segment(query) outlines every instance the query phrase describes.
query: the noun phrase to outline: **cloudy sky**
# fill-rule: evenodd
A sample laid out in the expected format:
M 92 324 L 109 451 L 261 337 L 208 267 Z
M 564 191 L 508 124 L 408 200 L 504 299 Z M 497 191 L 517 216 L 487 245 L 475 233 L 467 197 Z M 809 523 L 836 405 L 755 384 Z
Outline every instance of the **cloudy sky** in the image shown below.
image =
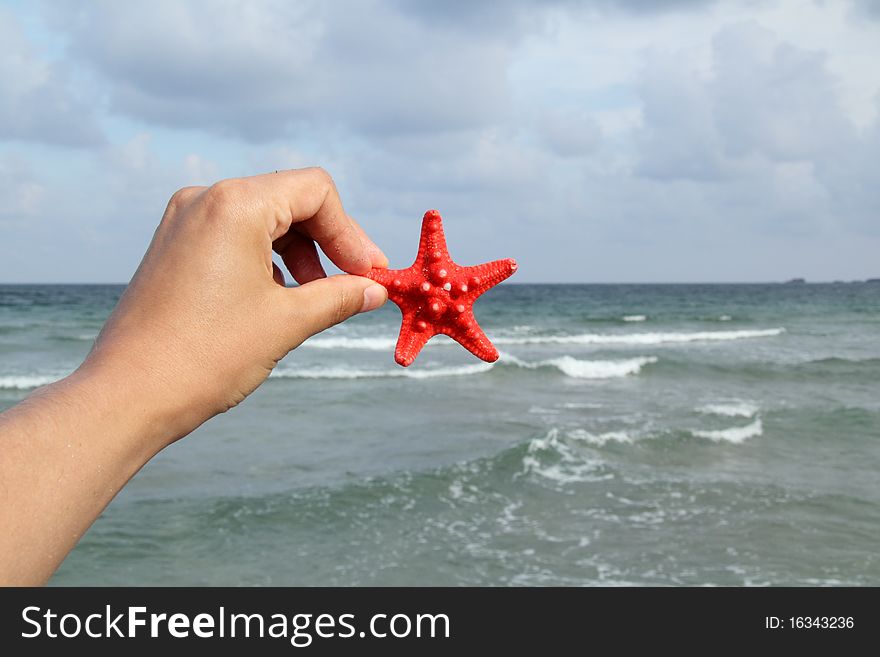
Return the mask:
M 442 210 L 452 254 L 462 265 L 515 256 L 521 265 L 516 282 L 759 281 L 802 276 L 816 281 L 880 275 L 880 1 L 790 0 L 730 3 L 695 0 L 489 1 L 411 2 L 406 0 L 162 2 L 0 2 L 0 282 L 126 282 L 134 271 L 172 191 L 182 186 L 285 168 L 322 165 L 334 175 L 347 208 L 386 251 L 396 268 L 411 264 L 422 213 L 431 207 Z

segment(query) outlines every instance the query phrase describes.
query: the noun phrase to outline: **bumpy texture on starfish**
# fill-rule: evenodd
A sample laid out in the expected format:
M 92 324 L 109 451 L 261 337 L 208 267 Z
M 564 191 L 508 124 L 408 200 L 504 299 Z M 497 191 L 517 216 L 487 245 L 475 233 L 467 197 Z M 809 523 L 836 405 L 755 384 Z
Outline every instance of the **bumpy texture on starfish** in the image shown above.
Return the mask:
M 472 309 L 473 302 L 486 291 L 514 273 L 518 266 L 513 259 L 499 260 L 466 268 L 453 262 L 448 252 L 440 214 L 435 210 L 430 210 L 424 214 L 418 253 L 414 264 L 407 269 L 395 270 L 373 268 L 366 276 L 387 288 L 389 298 L 401 308 L 403 319 L 395 353 L 396 362 L 405 367 L 410 365 L 430 338 L 438 334 L 445 334 L 458 342 L 469 351 L 484 361 L 495 362 L 500 354 L 476 322 Z

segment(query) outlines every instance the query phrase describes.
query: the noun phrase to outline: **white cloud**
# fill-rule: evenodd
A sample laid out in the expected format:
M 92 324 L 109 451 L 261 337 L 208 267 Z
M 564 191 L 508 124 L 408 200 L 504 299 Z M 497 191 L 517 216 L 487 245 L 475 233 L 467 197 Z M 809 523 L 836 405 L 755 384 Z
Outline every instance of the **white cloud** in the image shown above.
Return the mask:
M 2 180 L 12 199 L 6 215 L 40 217 L 42 247 L 82 279 L 122 280 L 132 272 L 171 192 L 182 185 L 209 183 L 219 177 L 319 164 L 334 173 L 346 205 L 398 264 L 409 264 L 422 212 L 432 206 L 444 212 L 454 255 L 465 264 L 510 255 L 522 261 L 517 280 L 753 280 L 801 276 L 835 278 L 875 275 L 871 248 L 880 248 L 880 183 L 875 162 L 879 153 L 880 21 L 865 20 L 865 6 L 795 0 L 770 3 L 601 1 L 420 3 L 397 0 L 292 3 L 268 0 L 260 3 L 54 3 L 47 6 L 57 41 L 53 51 L 69 54 L 63 66 L 23 38 L 9 52 L 29 52 L 30 63 L 90 86 L 86 117 L 97 116 L 114 143 L 75 151 L 91 155 L 73 161 L 67 150 L 9 142 L 0 151 L 18 154 Z M 10 266 L 0 260 L 0 279 L 9 278 Z
M 38 182 L 28 162 L 21 157 L 10 155 L 0 159 L 0 197 L 3 201 L 0 205 L 0 222 L 7 222 L 6 230 L 14 230 L 19 222 L 32 221 L 48 209 L 45 203 L 47 191 L 44 185 Z
M 385 2 L 317 3 L 267 2 L 256 4 L 241 0 L 221 6 L 208 2 L 117 2 L 71 3 L 52 9 L 53 22 L 70 40 L 70 53 L 105 78 L 111 109 L 126 115 L 167 126 L 203 129 L 256 141 L 268 141 L 338 124 L 353 131 L 380 135 L 465 129 L 492 123 L 504 113 L 508 98 L 506 75 L 511 49 L 506 40 L 478 38 L 455 29 L 439 29 Z
M 76 92 L 67 67 L 63 62 L 49 61 L 26 39 L 18 20 L 9 12 L 0 7 L 0 139 L 30 140 L 67 146 L 92 146 L 102 142 L 103 136 L 95 122 L 94 107 Z
M 771 31 L 753 22 L 726 26 L 713 37 L 714 79 L 710 92 L 718 130 L 723 139 L 726 152 L 735 157 L 758 153 L 778 161 L 795 161 L 831 153 L 841 141 L 849 141 L 854 128 L 839 108 L 836 80 L 827 69 L 827 56 L 783 42 Z
M 828 56 L 787 43 L 775 33 L 752 22 L 725 25 L 712 36 L 712 55 L 707 74 L 693 69 L 686 54 L 675 51 L 650 54 L 640 89 L 644 104 L 642 128 L 639 132 L 640 158 L 636 172 L 658 180 L 684 179 L 703 182 L 702 194 L 711 201 L 706 209 L 714 214 L 741 212 L 759 235 L 777 233 L 782 225 L 787 232 L 821 235 L 830 230 L 877 233 L 878 227 L 873 208 L 877 207 L 880 173 L 868 162 L 880 153 L 877 142 L 878 123 L 860 131 L 840 104 L 839 79 L 828 69 Z
M 597 119 L 592 116 L 587 112 L 582 110 L 565 109 L 542 111 L 537 121 L 536 130 L 543 138 L 546 145 L 556 154 L 562 157 L 574 157 L 586 155 L 594 151 L 599 147 L 602 137 L 602 133 Z

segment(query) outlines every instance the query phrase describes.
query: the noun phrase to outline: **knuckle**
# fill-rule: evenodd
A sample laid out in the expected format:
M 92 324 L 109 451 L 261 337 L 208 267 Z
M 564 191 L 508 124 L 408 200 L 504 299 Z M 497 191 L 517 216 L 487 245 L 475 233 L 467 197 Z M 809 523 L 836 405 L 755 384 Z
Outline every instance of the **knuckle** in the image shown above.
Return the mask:
M 171 197 L 166 210 L 166 214 L 170 214 L 175 213 L 188 205 L 191 201 L 199 192 L 201 188 L 191 186 L 178 189 Z
M 330 173 L 321 166 L 309 168 L 308 171 L 318 179 L 323 187 L 327 189 L 331 189 L 335 188 L 335 183 Z
M 347 291 L 342 291 L 337 297 L 334 318 L 334 324 L 339 324 L 351 315 L 352 295 Z
M 208 188 L 205 195 L 206 201 L 210 206 L 225 206 L 239 203 L 246 194 L 247 183 L 240 179 L 227 179 L 218 182 Z

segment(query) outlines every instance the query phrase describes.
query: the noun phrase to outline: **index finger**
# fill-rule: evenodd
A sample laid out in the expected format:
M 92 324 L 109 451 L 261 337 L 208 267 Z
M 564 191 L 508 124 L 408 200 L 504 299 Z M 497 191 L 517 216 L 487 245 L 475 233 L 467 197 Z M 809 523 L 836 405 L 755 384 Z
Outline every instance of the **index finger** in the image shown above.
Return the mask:
M 273 242 L 294 227 L 315 241 L 335 265 L 345 272 L 353 274 L 365 274 L 371 269 L 371 256 L 361 237 L 344 210 L 333 179 L 326 171 L 320 168 L 307 168 L 254 176 L 251 180 L 261 186 L 266 197 L 273 200 L 277 211 L 270 233 Z

